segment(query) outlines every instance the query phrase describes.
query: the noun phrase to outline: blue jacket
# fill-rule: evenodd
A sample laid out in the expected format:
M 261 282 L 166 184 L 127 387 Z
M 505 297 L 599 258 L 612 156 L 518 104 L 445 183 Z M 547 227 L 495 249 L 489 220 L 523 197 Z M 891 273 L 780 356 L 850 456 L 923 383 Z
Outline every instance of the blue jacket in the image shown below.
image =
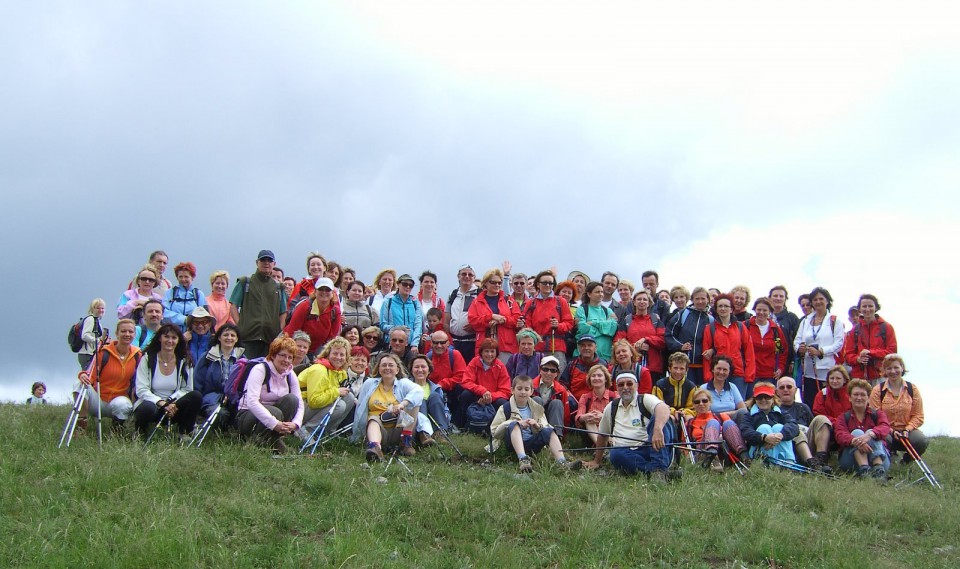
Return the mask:
M 207 305 L 203 292 L 194 286 L 189 289 L 184 289 L 181 285 L 177 285 L 168 289 L 164 296 L 163 302 L 164 310 L 164 321 L 178 325 L 184 332 L 186 319 L 196 307 Z
M 691 358 L 691 364 L 702 364 L 702 345 L 704 330 L 709 323 L 713 321 L 713 317 L 706 311 L 698 311 L 691 306 L 675 313 L 665 327 L 665 341 L 668 353 L 679 352 L 682 344 L 689 342 L 693 345 L 692 353 L 687 355 Z
M 219 397 L 223 394 L 225 381 L 229 374 L 230 369 L 244 352 L 243 348 L 235 348 L 232 354 L 227 358 L 223 358 L 219 346 L 213 346 L 198 363 L 194 375 L 194 388 L 202 394 L 202 407 L 216 404 Z
M 355 413 L 351 442 L 357 442 L 365 438 L 369 409 L 369 401 L 373 393 L 382 382 L 381 377 L 371 378 L 364 382 L 361 388 Z M 423 402 L 423 391 L 421 387 L 411 380 L 397 377 L 394 382 L 393 393 L 398 401 L 407 400 L 411 407 L 419 407 Z
M 383 331 L 386 338 L 394 326 L 405 326 L 411 330 L 408 346 L 418 347 L 423 329 L 423 316 L 420 302 L 411 294 L 406 301 L 402 300 L 399 294 L 395 294 L 384 300 L 380 308 L 380 327 Z
M 195 333 L 192 333 L 191 339 L 188 344 L 188 351 L 194 366 L 198 366 L 200 362 L 204 359 L 206 354 L 210 348 L 210 343 L 213 336 L 212 331 L 209 333 L 201 336 Z
M 762 435 L 755 430 L 762 424 L 772 425 L 782 424 L 783 441 L 787 442 L 798 436 L 800 431 L 798 426 L 791 416 L 782 412 L 779 406 L 774 405 L 769 413 L 763 413 L 755 403 L 747 413 L 739 413 L 737 423 L 744 440 L 748 446 L 758 446 L 762 444 Z

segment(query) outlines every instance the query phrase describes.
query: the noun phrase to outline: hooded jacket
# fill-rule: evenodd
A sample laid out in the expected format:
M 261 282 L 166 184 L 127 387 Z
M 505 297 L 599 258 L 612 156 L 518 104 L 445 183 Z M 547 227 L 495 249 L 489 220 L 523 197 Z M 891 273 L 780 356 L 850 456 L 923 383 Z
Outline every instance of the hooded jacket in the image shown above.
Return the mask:
M 521 316 L 519 307 L 512 298 L 506 296 L 502 290 L 497 293 L 497 313 L 505 318 L 505 322 L 495 327 L 493 331 L 496 336 L 499 352 L 513 354 L 518 351 L 518 344 L 516 336 L 517 330 L 517 323 Z M 481 342 L 491 333 L 490 322 L 494 313 L 488 303 L 486 293 L 481 291 L 469 308 L 467 317 L 470 325 L 476 333 L 476 351 L 475 355 L 479 355 Z

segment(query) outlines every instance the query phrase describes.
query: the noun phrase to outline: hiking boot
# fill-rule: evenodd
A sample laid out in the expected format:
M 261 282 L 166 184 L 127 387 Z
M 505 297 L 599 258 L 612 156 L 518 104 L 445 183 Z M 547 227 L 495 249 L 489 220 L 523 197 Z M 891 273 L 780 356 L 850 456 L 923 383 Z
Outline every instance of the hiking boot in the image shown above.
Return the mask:
M 582 460 L 568 461 L 570 460 L 566 460 L 557 463 L 561 466 L 561 468 L 572 471 L 577 471 L 581 469 L 583 465 Z
M 437 444 L 435 440 L 431 436 L 424 432 L 420 432 L 418 435 L 418 441 L 421 447 L 428 447 L 433 446 Z
M 808 469 L 819 471 L 823 465 L 818 456 L 815 455 L 805 461 L 804 464 Z
M 698 461 L 700 466 L 704 469 L 709 469 L 713 463 L 716 456 L 716 450 L 710 449 L 703 453 L 700 457 Z
M 533 472 L 533 468 L 531 460 L 527 457 L 519 459 L 519 472 L 522 474 L 528 474 Z
M 670 475 L 667 470 L 657 470 L 650 473 L 650 480 L 654 482 L 666 484 L 670 482 Z
M 380 445 L 371 443 L 366 450 L 366 454 L 365 452 L 367 462 L 383 462 L 384 456 Z
M 721 460 L 718 459 L 711 462 L 710 469 L 711 472 L 720 473 L 724 473 L 724 468 Z
M 873 478 L 883 481 L 887 481 L 887 476 L 886 469 L 880 464 L 873 466 L 870 473 Z
M 271 445 L 272 450 L 274 455 L 284 455 L 287 451 L 287 447 L 285 443 L 282 438 L 277 438 Z M 180 437 L 187 437 L 186 441 L 189 442 L 189 434 L 184 434 Z
M 910 456 L 910 454 L 905 452 L 901 457 L 900 461 L 899 462 L 900 465 L 909 465 L 913 460 L 912 456 Z
M 125 421 L 114 419 L 111 422 L 110 432 L 114 435 L 119 436 L 123 436 L 125 432 Z
M 410 457 L 415 456 L 416 452 L 413 446 L 413 441 L 411 435 L 403 435 L 401 438 L 401 454 L 405 457 Z
M 79 417 L 77 420 L 74 433 L 78 435 L 85 433 L 88 427 L 88 417 Z
M 450 429 L 447 429 L 447 434 L 458 435 L 462 434 L 462 432 L 460 428 L 459 428 L 455 425 L 451 424 L 449 428 Z
M 855 475 L 856 478 L 864 478 L 870 475 L 871 470 L 869 466 L 862 466 L 858 468 L 858 469 Z
M 826 474 L 830 474 L 833 472 L 832 467 L 829 466 L 829 453 L 825 452 L 819 452 L 814 455 L 818 460 L 820 464 L 819 468 L 820 472 Z
M 747 467 L 751 466 L 752 461 L 749 455 L 749 451 L 745 449 L 738 454 L 739 460 L 743 465 Z

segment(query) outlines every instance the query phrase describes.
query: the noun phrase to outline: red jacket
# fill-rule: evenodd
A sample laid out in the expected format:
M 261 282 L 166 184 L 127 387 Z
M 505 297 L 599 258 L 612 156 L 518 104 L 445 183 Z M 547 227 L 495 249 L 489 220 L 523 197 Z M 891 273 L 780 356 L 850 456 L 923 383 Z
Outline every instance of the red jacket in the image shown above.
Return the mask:
M 565 385 L 577 400 L 585 393 L 591 391 L 592 389 L 587 380 L 587 376 L 589 369 L 595 365 L 600 365 L 607 366 L 607 362 L 597 356 L 593 362 L 584 362 L 580 356 L 569 361 L 558 379 Z
M 517 323 L 521 316 L 520 308 L 513 299 L 500 291 L 497 304 L 499 314 L 507 320 L 502 324 L 497 326 L 495 330 L 499 351 L 512 354 L 518 352 L 518 345 L 516 337 L 517 329 Z M 487 296 L 485 292 L 481 292 L 471 304 L 467 314 L 469 324 L 476 332 L 476 351 L 475 355 L 480 356 L 480 343 L 487 337 L 490 330 L 489 326 L 493 313 L 487 301 Z
M 823 415 L 829 418 L 833 419 L 840 416 L 847 411 L 851 410 L 851 405 L 846 387 L 836 391 L 828 385 L 822 389 L 817 391 L 814 400 L 812 408 L 814 415 Z
M 463 357 L 455 348 L 448 347 L 446 351 L 441 353 L 429 353 L 433 367 L 431 374 L 429 379 L 439 386 L 445 391 L 452 391 L 457 385 L 462 383 L 467 366 Z M 453 364 L 451 368 L 451 354 Z
M 567 348 L 564 339 L 565 335 L 574 328 L 574 322 L 571 310 L 565 298 L 554 295 L 546 299 L 537 297 L 528 300 L 524 313 L 525 324 L 537 332 L 544 340 L 535 347 L 536 351 L 545 352 L 558 351 L 565 352 Z M 559 324 L 555 331 L 555 336 L 551 335 L 552 329 L 550 325 L 550 318 L 557 318 Z
M 467 366 L 463 378 L 462 387 L 480 397 L 487 391 L 491 393 L 493 400 L 502 399 L 509 399 L 511 395 L 511 382 L 505 365 L 497 358 L 488 369 L 484 369 L 481 358 L 477 355 Z
M 666 345 L 663 326 L 655 327 L 649 314 L 641 316 L 632 315 L 631 321 L 626 331 L 617 333 L 615 340 L 623 338 L 634 344 L 644 337 L 650 346 L 647 356 L 646 367 L 657 373 L 664 373 L 664 350 Z
M 851 367 L 851 377 L 860 378 L 871 380 L 882 377 L 882 361 L 886 355 L 897 352 L 897 342 L 894 328 L 887 322 L 878 316 L 868 324 L 861 320 L 846 336 L 844 346 L 844 362 Z M 869 350 L 870 362 L 866 367 L 867 377 L 864 377 L 864 365 L 858 362 L 859 354 L 864 349 Z
M 553 393 L 551 399 L 560 401 L 563 406 L 563 418 L 564 426 L 573 426 L 572 418 L 569 401 L 570 397 L 569 391 L 558 381 L 554 379 L 553 386 Z M 533 379 L 533 384 L 535 391 L 535 395 L 537 395 L 536 390 L 539 388 L 541 380 L 539 375 Z M 543 406 L 546 407 L 547 401 L 543 401 Z
M 702 350 L 716 349 L 716 355 L 725 355 L 731 358 L 735 364 L 731 377 L 744 377 L 747 383 L 753 383 L 756 377 L 756 363 L 752 344 L 744 324 L 732 319 L 729 326 L 725 326 L 718 320 L 705 326 L 702 344 Z M 704 382 L 712 381 L 711 360 L 704 358 Z M 716 338 L 714 338 L 714 328 L 716 332 Z
M 781 374 L 786 372 L 787 345 L 789 341 L 785 336 L 779 325 L 771 320 L 767 320 L 769 325 L 766 335 L 761 337 L 760 329 L 756 322 L 755 315 L 745 325 L 748 330 L 754 353 L 756 369 L 756 377 L 764 379 L 772 379 L 776 377 L 775 371 L 780 370 Z
M 874 417 L 874 410 L 867 408 L 863 422 L 859 421 L 851 409 L 849 417 L 842 415 L 833 421 L 834 437 L 839 447 L 850 447 L 853 439 L 851 432 L 854 430 L 859 429 L 866 433 L 866 431 L 872 429 L 877 436 L 877 440 L 883 441 L 886 446 L 885 438 L 889 435 L 891 428 L 886 415 L 882 410 L 876 410 L 876 420 Z
M 291 336 L 299 329 L 310 335 L 311 341 L 309 352 L 315 354 L 331 339 L 335 337 L 340 333 L 342 326 L 342 317 L 339 303 L 332 299 L 330 304 L 324 309 L 322 313 L 318 313 L 316 301 L 308 301 L 300 303 L 293 312 L 290 321 L 284 329 L 284 332 Z

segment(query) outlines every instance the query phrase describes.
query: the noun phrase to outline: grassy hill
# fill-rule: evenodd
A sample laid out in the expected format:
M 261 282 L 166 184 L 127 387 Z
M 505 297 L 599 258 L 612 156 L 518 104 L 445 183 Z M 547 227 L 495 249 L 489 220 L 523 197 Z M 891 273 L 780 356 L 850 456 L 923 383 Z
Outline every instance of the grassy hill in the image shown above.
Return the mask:
M 182 449 L 170 440 L 157 440 L 145 451 L 137 444 L 108 437 L 101 452 L 94 436 L 78 437 L 69 450 L 55 448 L 68 408 L 1 405 L 0 414 L 0 560 L 4 567 L 485 567 L 960 567 L 960 501 L 955 493 L 960 439 L 936 438 L 925 458 L 947 490 L 940 492 L 923 483 L 897 490 L 895 481 L 920 477 L 918 468 L 893 467 L 888 485 L 850 479 L 833 481 L 754 466 L 747 478 L 730 471 L 720 476 L 686 466 L 683 480 L 666 486 L 610 473 L 563 473 L 543 455 L 533 476 L 518 476 L 515 463 L 500 455 L 493 465 L 485 464 L 481 438 L 454 437 L 470 461 L 444 461 L 436 451 L 426 451 L 407 461 L 413 475 L 394 464 L 385 474 L 383 464 L 367 468 L 359 448 L 337 441 L 315 458 L 272 459 L 267 450 L 239 444 L 229 438 L 209 439 L 202 449 Z

